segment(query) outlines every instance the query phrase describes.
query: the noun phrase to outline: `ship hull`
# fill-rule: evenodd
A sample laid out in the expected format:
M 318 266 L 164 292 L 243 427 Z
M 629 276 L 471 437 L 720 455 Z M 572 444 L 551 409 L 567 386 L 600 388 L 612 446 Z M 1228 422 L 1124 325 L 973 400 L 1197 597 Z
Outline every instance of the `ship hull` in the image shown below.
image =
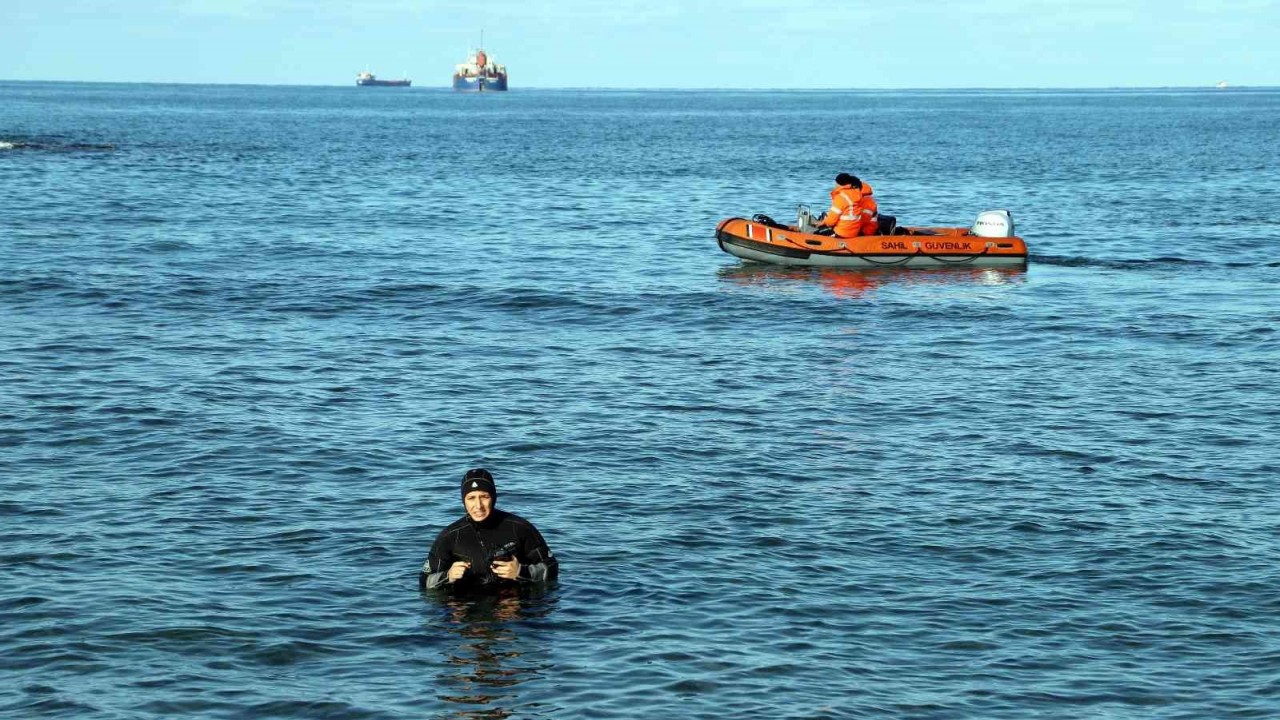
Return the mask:
M 357 86 L 366 87 L 407 87 L 411 86 L 411 80 L 406 79 L 402 80 L 369 80 L 361 79 L 356 82 Z
M 901 228 L 893 235 L 842 238 L 802 232 L 794 227 L 771 225 L 739 218 L 730 218 L 720 223 L 716 230 L 716 237 L 722 250 L 743 260 L 777 265 L 842 268 L 903 267 L 940 267 L 951 266 L 996 267 L 1025 266 L 1027 259 L 1026 245 L 1020 237 L 991 238 L 971 235 L 968 228 L 931 227 Z
M 501 91 L 508 91 L 507 75 L 503 74 L 493 76 L 467 77 L 456 74 L 453 77 L 453 89 L 457 91 L 482 92 Z

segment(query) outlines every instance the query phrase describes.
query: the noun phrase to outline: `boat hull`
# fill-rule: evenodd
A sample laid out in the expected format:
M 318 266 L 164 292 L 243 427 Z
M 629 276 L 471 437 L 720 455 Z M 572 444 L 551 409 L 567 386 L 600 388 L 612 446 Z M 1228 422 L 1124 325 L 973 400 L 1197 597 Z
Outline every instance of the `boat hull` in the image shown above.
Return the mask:
M 453 77 L 453 89 L 459 91 L 489 92 L 494 91 L 508 91 L 507 75 L 503 74 L 492 76 L 476 76 L 468 77 L 456 74 Z
M 363 87 L 407 87 L 411 86 L 411 80 L 376 80 L 358 79 L 356 85 Z
M 776 227 L 740 218 L 730 218 L 720 223 L 715 232 L 721 250 L 743 260 L 785 266 L 851 268 L 896 267 L 1013 267 L 1026 265 L 1027 253 L 1024 241 L 1017 237 L 983 237 L 971 235 L 968 228 L 901 228 L 902 234 L 842 238 L 804 233 L 790 227 Z

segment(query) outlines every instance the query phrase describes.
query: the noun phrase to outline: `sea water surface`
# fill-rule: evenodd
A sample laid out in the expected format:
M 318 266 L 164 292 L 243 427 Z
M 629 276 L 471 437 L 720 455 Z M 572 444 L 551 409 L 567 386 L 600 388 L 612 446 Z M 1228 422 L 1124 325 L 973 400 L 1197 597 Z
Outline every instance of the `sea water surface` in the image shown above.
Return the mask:
M 1280 716 L 1280 392 L 1280 90 L 819 92 L 515 91 L 473 96 L 430 89 L 1 83 L 0 96 L 0 716 L 19 718 L 869 718 L 1267 718 Z M 718 250 L 712 231 L 721 218 L 823 206 L 832 176 L 857 173 L 902 224 L 967 225 L 981 209 L 1009 208 L 1033 255 L 1020 270 L 833 272 L 746 266 Z M 477 464 L 495 472 L 502 506 L 535 521 L 563 563 L 560 583 L 540 591 L 468 602 L 419 594 L 416 573 L 437 531 L 461 514 L 458 480 Z

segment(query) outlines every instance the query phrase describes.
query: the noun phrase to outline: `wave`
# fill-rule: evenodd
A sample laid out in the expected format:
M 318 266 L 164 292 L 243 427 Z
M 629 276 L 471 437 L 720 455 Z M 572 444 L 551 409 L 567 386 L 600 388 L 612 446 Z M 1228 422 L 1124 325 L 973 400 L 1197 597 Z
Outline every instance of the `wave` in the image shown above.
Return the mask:
M 29 137 L 0 139 L 0 151 L 9 150 L 39 150 L 55 152 L 94 151 L 114 151 L 118 147 L 113 143 L 97 143 L 69 140 L 54 136 L 48 137 L 35 136 Z
M 1079 256 L 1061 256 L 1032 254 L 1028 256 L 1029 263 L 1069 267 L 1097 267 L 1121 270 L 1198 267 L 1213 268 L 1234 268 L 1275 267 L 1280 266 L 1280 261 L 1262 262 L 1236 261 L 1226 262 L 1217 262 L 1209 260 L 1171 256 L 1165 256 L 1153 258 L 1111 259 L 1095 258 Z

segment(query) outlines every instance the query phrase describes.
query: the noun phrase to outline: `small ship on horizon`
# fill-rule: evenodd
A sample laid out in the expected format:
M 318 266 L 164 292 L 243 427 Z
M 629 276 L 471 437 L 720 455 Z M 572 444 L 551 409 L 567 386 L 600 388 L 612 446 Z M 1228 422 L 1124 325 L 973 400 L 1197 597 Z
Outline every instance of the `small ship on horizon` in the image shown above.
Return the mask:
M 363 71 L 357 75 L 356 84 L 362 87 L 409 87 L 411 84 L 411 80 L 406 78 L 395 80 L 380 80 L 372 73 L 368 71 Z

